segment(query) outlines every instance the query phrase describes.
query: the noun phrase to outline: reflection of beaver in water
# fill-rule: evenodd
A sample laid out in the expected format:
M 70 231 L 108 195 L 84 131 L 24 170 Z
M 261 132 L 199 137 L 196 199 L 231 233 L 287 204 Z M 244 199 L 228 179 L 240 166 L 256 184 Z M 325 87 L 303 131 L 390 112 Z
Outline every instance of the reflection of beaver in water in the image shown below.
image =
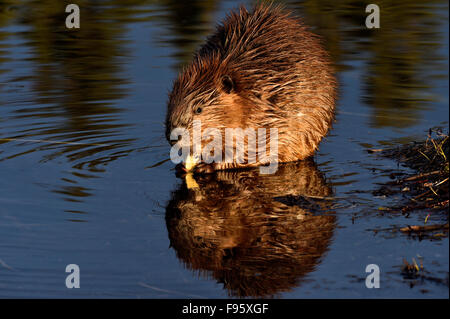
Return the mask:
M 250 13 L 243 7 L 237 12 L 233 12 L 207 41 L 196 54 L 191 64 L 186 67 L 175 82 L 169 98 L 166 120 L 166 135 L 169 140 L 171 131 L 175 128 L 186 128 L 192 133 L 194 120 L 201 120 L 202 132 L 209 128 L 216 128 L 222 131 L 226 128 L 256 129 L 261 128 L 278 128 L 278 162 L 287 162 L 305 159 L 313 154 L 322 138 L 326 135 L 334 118 L 336 81 L 331 68 L 328 56 L 317 37 L 308 31 L 306 26 L 278 7 L 259 5 Z M 218 162 L 207 165 L 199 163 L 195 170 L 201 172 L 246 166 L 250 166 L 246 152 L 243 164 Z M 254 166 L 262 164 L 264 159 L 259 158 Z M 192 141 L 183 141 L 192 147 Z
M 189 269 L 195 270 L 224 284 L 230 295 L 259 297 L 264 296 L 271 296 L 299 285 L 302 277 L 313 270 L 326 250 L 330 242 L 334 227 L 335 217 L 325 212 L 331 203 L 325 198 L 331 196 L 331 188 L 327 185 L 311 160 L 281 165 L 274 175 L 259 175 L 258 170 L 220 171 L 197 179 L 198 188 L 187 189 L 185 184 L 174 194 L 166 209 L 166 221 L 171 245 L 175 250 L 178 256 Z

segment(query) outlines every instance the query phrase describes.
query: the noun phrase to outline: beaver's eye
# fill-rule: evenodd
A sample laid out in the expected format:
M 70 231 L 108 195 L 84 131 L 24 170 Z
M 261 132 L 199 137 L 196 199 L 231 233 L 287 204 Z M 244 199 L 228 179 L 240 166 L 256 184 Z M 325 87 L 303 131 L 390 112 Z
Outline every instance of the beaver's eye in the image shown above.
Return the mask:
M 200 114 L 202 112 L 202 108 L 200 107 L 198 107 L 195 111 L 196 114 Z

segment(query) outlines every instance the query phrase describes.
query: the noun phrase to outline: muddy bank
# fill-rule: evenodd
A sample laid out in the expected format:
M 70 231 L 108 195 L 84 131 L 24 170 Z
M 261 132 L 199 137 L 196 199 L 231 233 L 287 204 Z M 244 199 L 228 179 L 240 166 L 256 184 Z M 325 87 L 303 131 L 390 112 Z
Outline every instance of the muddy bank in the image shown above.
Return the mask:
M 376 196 L 385 196 L 402 195 L 402 200 L 394 206 L 388 207 L 382 207 L 378 209 L 390 212 L 400 212 L 407 215 L 425 211 L 427 214 L 422 225 L 411 225 L 397 229 L 403 232 L 421 238 L 430 238 L 435 239 L 448 236 L 449 178 L 449 136 L 440 129 L 430 129 L 428 135 L 423 141 L 415 142 L 389 149 L 379 150 L 379 155 L 397 161 L 400 165 L 415 169 L 415 173 L 411 174 L 391 175 L 393 180 L 381 186 L 372 193 Z M 431 215 L 439 217 L 440 222 L 431 224 L 427 220 Z

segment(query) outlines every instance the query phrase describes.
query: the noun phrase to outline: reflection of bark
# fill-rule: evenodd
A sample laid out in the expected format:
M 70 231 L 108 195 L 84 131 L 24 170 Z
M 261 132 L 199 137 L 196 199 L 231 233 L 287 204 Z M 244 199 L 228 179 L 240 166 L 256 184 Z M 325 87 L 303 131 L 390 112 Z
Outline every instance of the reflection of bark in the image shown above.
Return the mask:
M 209 33 L 214 25 L 214 13 L 219 1 L 210 1 L 194 0 L 188 1 L 170 0 L 166 0 L 161 3 L 167 13 L 164 18 L 168 21 L 167 27 L 170 31 L 170 40 L 168 40 L 176 50 L 175 56 L 177 63 L 176 70 L 191 60 L 194 52 L 200 44 L 202 39 Z
M 311 200 L 331 195 L 331 189 L 326 183 L 312 161 L 282 165 L 275 175 L 259 175 L 259 170 L 233 171 L 222 171 L 196 180 L 199 188 L 187 189 L 185 183 L 175 192 L 166 209 L 166 219 L 171 245 L 188 268 L 196 270 L 205 275 L 209 275 L 223 283 L 230 295 L 259 297 L 270 296 L 290 289 L 298 285 L 303 277 L 314 269 L 329 245 L 334 227 L 335 216 L 325 214 L 315 215 L 314 212 L 318 207 L 321 212 L 325 211 L 329 203 L 325 200 Z
M 289 1 L 289 6 L 297 9 L 308 25 L 315 27 L 314 31 L 322 36 L 326 47 L 339 70 L 355 66 L 354 62 L 359 59 L 365 61 L 361 71 L 363 86 L 362 100 L 372 107 L 372 116 L 369 124 L 374 127 L 411 127 L 421 120 L 419 112 L 435 101 L 430 85 L 434 76 L 449 76 L 445 71 L 448 67 L 448 57 L 442 55 L 439 50 L 445 40 L 441 26 L 448 24 L 448 18 L 444 12 L 448 12 L 448 0 L 435 0 L 419 3 L 415 0 L 396 1 L 392 0 L 379 0 L 375 2 L 380 8 L 381 28 L 370 30 L 365 27 L 365 20 L 368 14 L 364 12 L 367 3 L 358 3 L 352 0 L 302 0 L 293 2 Z
M 29 143 L 26 150 L 20 149 L 10 156 L 1 159 L 8 159 L 22 154 L 45 150 L 57 150 L 44 155 L 43 161 L 52 160 L 63 155 L 78 168 L 87 166 L 94 171 L 98 170 L 95 166 L 103 164 L 128 154 L 132 151 L 129 146 L 134 139 L 121 136 L 127 124 L 120 120 L 120 113 L 124 110 L 114 104 L 128 93 L 122 84 L 127 83 L 127 79 L 123 77 L 122 60 L 128 53 L 123 39 L 126 29 L 126 19 L 136 13 L 115 0 L 107 6 L 103 4 L 89 1 L 80 3 L 82 19 L 81 29 L 68 30 L 65 26 L 65 8 L 66 4 L 48 0 L 42 1 L 30 1 L 25 9 L 16 12 L 18 22 L 30 29 L 26 32 L 18 32 L 14 37 L 23 38 L 30 55 L 28 61 L 31 68 L 23 70 L 30 73 L 26 78 L 32 91 L 14 93 L 8 94 L 6 102 L 16 103 L 26 97 L 30 99 L 21 104 L 10 117 L 9 121 L 20 123 L 15 131 L 8 132 L 8 138 L 30 140 L 51 140 L 61 142 L 60 144 L 44 143 Z M 25 117 L 33 121 L 31 127 L 23 127 L 22 122 Z M 9 79 L 11 83 L 24 81 L 23 77 Z M 146 2 L 142 0 L 135 3 L 138 7 Z
M 0 30 L 0 75 L 5 72 L 9 71 L 8 62 L 12 59 L 6 55 L 5 48 L 6 47 L 3 43 L 8 37 L 13 34 L 10 32 Z M 16 11 L 13 7 L 6 4 L 2 4 L 0 1 L 0 28 L 7 26 L 10 22 L 15 17 Z M 4 81 L 0 81 L 0 91 L 2 90 L 3 82 Z M 0 103 L 2 103 L 1 94 L 0 95 Z
M 82 184 L 82 178 L 90 175 L 78 171 L 87 170 L 94 173 L 104 170 L 103 166 L 132 152 L 135 138 L 127 137 L 126 128 L 132 125 L 123 121 L 121 114 L 126 109 L 118 102 L 129 93 L 123 84 L 129 83 L 122 67 L 127 60 L 126 32 L 129 22 L 139 14 L 140 10 L 144 10 L 148 0 L 132 0 L 103 2 L 84 0 L 76 3 L 81 7 L 81 28 L 69 30 L 65 25 L 67 3 L 51 0 L 31 0 L 23 4 L 14 6 L 0 3 L 0 27 L 12 22 L 14 34 L 0 30 L 0 41 L 7 35 L 23 42 L 21 46 L 28 54 L 23 58 L 20 50 L 7 42 L 4 46 L 0 45 L 0 64 L 5 61 L 4 52 L 9 53 L 11 60 L 16 60 L 15 66 L 20 65 L 20 70 L 11 67 L 6 63 L 0 66 L 1 82 L 5 82 L 5 89 L 0 88 L 0 103 L 14 107 L 6 119 L 9 124 L 5 133 L 0 124 L 0 134 L 2 138 L 10 139 L 13 146 L 0 155 L 0 161 L 13 159 L 18 156 L 35 152 L 42 156 L 42 161 L 51 161 L 64 157 L 72 163 L 73 168 L 77 171 L 74 180 L 63 179 L 63 185 L 58 185 L 52 191 L 65 195 L 65 199 L 71 201 L 80 201 L 93 192 Z M 25 31 L 15 26 L 26 27 Z M 76 181 L 80 185 L 72 185 Z M 15 57 L 17 50 L 19 55 Z

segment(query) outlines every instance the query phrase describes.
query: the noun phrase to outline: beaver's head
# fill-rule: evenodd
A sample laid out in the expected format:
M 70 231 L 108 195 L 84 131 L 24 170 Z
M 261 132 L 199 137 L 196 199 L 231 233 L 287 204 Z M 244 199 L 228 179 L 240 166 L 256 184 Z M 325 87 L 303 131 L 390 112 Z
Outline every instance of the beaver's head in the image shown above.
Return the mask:
M 172 91 L 169 96 L 168 109 L 166 120 L 166 137 L 170 142 L 170 133 L 176 128 L 185 128 L 191 132 L 195 120 L 201 121 L 202 128 L 213 128 L 222 129 L 228 127 L 241 127 L 246 111 L 245 104 L 249 104 L 248 100 L 239 95 L 240 85 L 237 74 L 231 70 L 227 70 L 217 58 L 211 56 L 207 57 L 198 58 L 182 72 L 174 83 Z M 171 141 L 173 145 L 176 141 Z
M 249 126 L 249 122 L 256 107 L 256 103 L 246 94 L 242 94 L 243 83 L 240 79 L 238 73 L 227 67 L 224 63 L 214 56 L 203 56 L 197 58 L 182 72 L 174 83 L 172 91 L 169 97 L 166 119 L 166 137 L 173 146 L 177 141 L 170 138 L 171 132 L 176 128 L 186 129 L 190 136 L 190 141 L 180 141 L 180 145 L 189 145 L 193 151 L 193 137 L 195 123 L 201 123 L 201 130 L 196 132 L 204 136 L 201 142 L 202 149 L 213 140 L 213 136 L 208 134 L 208 130 L 214 129 L 225 139 L 225 128 L 245 128 Z M 221 142 L 224 148 L 224 140 L 218 139 L 215 142 Z M 211 138 L 206 138 L 207 134 Z

